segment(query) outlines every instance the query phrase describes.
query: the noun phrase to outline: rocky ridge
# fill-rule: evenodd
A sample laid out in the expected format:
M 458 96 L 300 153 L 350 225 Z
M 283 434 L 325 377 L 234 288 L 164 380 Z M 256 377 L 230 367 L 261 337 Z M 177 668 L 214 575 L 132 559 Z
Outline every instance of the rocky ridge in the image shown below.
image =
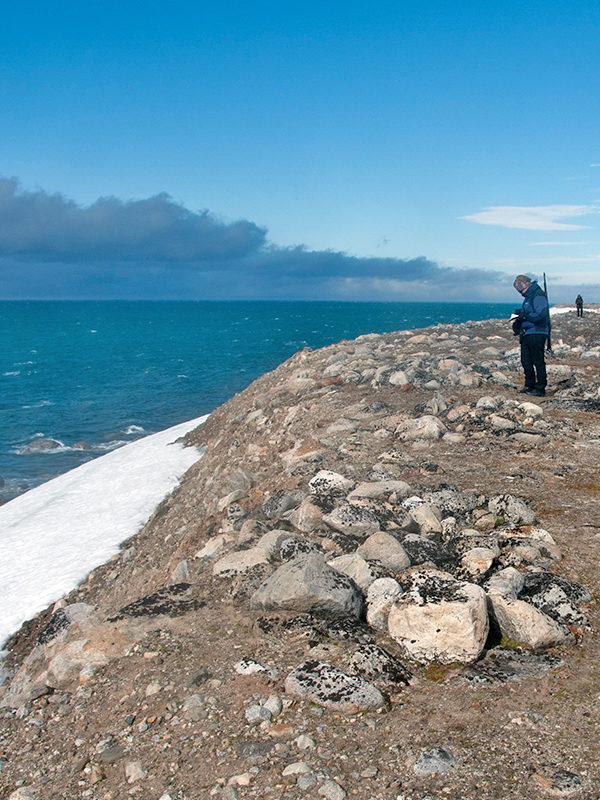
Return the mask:
M 550 393 L 537 401 L 514 391 L 521 383 L 518 349 L 506 323 L 493 321 L 361 337 L 316 351 L 302 351 L 225 404 L 187 439 L 204 454 L 138 535 L 66 598 L 28 624 L 9 642 L 12 679 L 2 688 L 0 785 L 10 798 L 116 798 L 126 794 L 168 800 L 211 797 L 374 798 L 595 796 L 594 785 L 600 778 L 594 731 L 600 688 L 594 670 L 597 647 L 597 463 L 600 440 L 600 319 L 566 314 L 554 318 L 554 355 L 548 362 Z

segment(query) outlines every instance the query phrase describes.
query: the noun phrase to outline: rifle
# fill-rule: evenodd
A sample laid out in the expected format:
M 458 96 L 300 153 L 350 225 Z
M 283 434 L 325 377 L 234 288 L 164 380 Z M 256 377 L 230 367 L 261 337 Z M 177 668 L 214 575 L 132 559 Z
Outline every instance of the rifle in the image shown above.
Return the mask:
M 552 329 L 548 295 L 546 277 L 545 271 L 543 274 L 544 292 L 546 296 L 548 304 L 548 331 L 546 344 L 548 353 L 552 353 L 551 334 L 551 327 Z

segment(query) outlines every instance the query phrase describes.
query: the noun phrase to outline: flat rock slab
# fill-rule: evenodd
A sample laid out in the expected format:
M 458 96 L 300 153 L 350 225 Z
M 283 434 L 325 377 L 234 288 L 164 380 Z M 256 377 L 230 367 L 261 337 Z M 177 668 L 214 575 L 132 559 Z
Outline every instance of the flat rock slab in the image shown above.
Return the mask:
M 306 698 L 320 705 L 341 711 L 350 713 L 379 708 L 385 705 L 385 699 L 379 690 L 372 684 L 360 677 L 347 674 L 327 663 L 315 661 L 307 661 L 296 668 L 288 675 L 285 681 L 285 689 L 287 693 Z
M 449 750 L 441 748 L 431 748 L 421 753 L 414 765 L 413 770 L 417 776 L 425 776 L 447 772 L 457 766 L 457 761 Z
M 110 618 L 110 623 L 130 617 L 150 617 L 162 615 L 173 617 L 181 616 L 198 609 L 206 604 L 190 597 L 191 584 L 186 583 L 180 583 L 171 585 L 139 599 L 120 609 L 117 614 Z
M 500 683 L 500 684 L 518 682 L 538 676 L 543 673 L 561 666 L 563 662 L 561 658 L 555 655 L 547 653 L 537 653 L 527 650 L 503 647 L 499 647 L 487 652 L 484 657 L 474 664 L 464 668 L 459 677 L 459 681 L 465 681 L 471 683 L 491 684 Z

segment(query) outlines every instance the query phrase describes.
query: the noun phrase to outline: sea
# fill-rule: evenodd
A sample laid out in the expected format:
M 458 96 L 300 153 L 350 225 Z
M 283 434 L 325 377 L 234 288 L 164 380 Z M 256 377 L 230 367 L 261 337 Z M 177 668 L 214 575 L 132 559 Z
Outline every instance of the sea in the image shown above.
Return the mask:
M 424 303 L 118 301 L 112 302 L 0 301 L 0 499 L 3 503 L 67 471 L 134 440 L 209 413 L 262 374 L 271 370 L 303 347 L 317 348 L 366 333 L 422 328 L 432 324 L 508 318 L 514 304 Z

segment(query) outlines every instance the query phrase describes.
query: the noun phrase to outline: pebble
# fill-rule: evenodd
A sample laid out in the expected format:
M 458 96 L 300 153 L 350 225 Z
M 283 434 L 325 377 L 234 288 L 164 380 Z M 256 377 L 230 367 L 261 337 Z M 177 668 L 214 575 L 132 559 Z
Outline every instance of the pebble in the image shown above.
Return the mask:
M 296 775 L 303 774 L 308 774 L 312 773 L 312 769 L 309 764 L 303 761 L 301 761 L 290 764 L 283 769 L 282 774 L 284 776 Z
M 326 798 L 326 800 L 344 800 L 347 796 L 347 792 L 336 781 L 330 780 L 326 780 L 321 786 L 318 791 L 318 794 Z

